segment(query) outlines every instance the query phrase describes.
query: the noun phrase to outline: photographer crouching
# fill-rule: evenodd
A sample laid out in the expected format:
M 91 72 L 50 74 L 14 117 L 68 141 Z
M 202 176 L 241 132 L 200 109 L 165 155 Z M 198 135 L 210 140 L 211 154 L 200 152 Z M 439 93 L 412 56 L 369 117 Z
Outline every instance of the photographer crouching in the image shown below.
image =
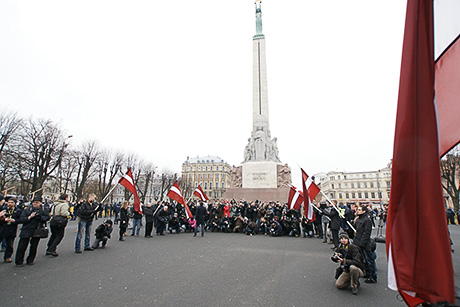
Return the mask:
M 362 256 L 359 247 L 350 243 L 350 240 L 347 234 L 343 233 L 339 235 L 340 244 L 337 250 L 331 258 L 332 262 L 340 263 L 340 266 L 337 268 L 335 277 L 336 279 L 336 287 L 339 289 L 343 289 L 347 288 L 351 285 L 352 295 L 358 295 L 359 279 L 360 277 L 364 277 L 365 266 L 362 260 Z

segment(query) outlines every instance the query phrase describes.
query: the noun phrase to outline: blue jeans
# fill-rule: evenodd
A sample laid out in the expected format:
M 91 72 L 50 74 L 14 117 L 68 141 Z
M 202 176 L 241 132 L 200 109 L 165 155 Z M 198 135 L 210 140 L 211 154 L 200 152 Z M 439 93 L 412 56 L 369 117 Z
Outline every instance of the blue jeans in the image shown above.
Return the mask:
M 363 254 L 367 265 L 366 272 L 369 276 L 369 278 L 376 280 L 377 280 L 377 270 L 375 261 L 376 259 L 376 253 L 371 251 L 369 251 L 362 249 Z
M 133 222 L 132 235 L 137 234 L 135 235 L 139 235 L 141 222 L 141 219 L 133 219 Z M 137 228 L 137 232 L 136 230 Z
M 77 235 L 75 243 L 75 250 L 81 250 L 81 240 L 83 236 L 83 230 L 85 230 L 85 248 L 89 248 L 91 247 L 90 242 L 91 229 L 92 225 L 92 221 L 88 221 L 82 220 L 78 217 L 78 226 Z
M 204 236 L 204 227 L 205 227 L 204 223 L 200 224 L 197 223 L 194 231 L 194 235 L 196 236 L 198 228 L 199 226 L 201 230 L 201 235 Z

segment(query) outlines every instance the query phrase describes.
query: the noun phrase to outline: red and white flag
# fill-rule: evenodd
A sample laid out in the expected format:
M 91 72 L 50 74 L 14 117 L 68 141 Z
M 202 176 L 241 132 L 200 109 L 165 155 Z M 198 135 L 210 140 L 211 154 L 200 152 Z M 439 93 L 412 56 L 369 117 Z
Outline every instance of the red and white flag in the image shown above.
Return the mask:
M 294 210 L 299 210 L 304 200 L 303 192 L 295 187 L 293 186 L 291 186 L 288 199 L 288 206 L 289 210 L 296 209 Z
M 122 176 L 118 183 L 120 184 L 130 191 L 134 196 L 134 210 L 140 213 L 142 213 L 142 208 L 140 205 L 140 200 L 138 196 L 133 177 L 131 169 L 129 167 L 127 173 Z
M 207 195 L 205 193 L 202 189 L 200 185 L 198 185 L 198 186 L 195 190 L 193 194 L 199 198 L 200 198 L 201 201 L 207 201 L 208 199 Z
M 306 173 L 303 169 L 301 169 L 302 175 L 302 180 L 304 199 L 304 205 L 305 215 L 308 219 L 312 221 L 315 220 L 315 214 L 314 214 L 312 202 L 320 191 L 319 187 L 316 185 Z
M 460 113 L 460 39 L 460 1 L 445 1 L 408 0 L 402 58 L 392 166 L 392 177 L 390 201 L 386 232 L 386 245 L 388 261 L 388 287 L 399 292 L 408 306 L 415 306 L 424 302 L 433 303 L 447 301 L 455 304 L 455 294 L 452 258 L 444 205 L 440 169 L 440 157 L 460 141 L 460 121 L 448 119 Z M 438 39 L 448 37 L 444 44 L 434 43 L 434 35 Z M 453 32 L 443 32 L 447 24 Z M 433 28 L 436 22 L 436 36 Z
M 170 190 L 167 195 L 167 196 L 173 200 L 174 200 L 183 205 L 184 205 L 186 212 L 187 218 L 191 218 L 192 216 L 192 214 L 189 208 L 184 199 L 181 191 L 178 185 L 178 182 L 176 181 L 173 186 L 171 186 Z

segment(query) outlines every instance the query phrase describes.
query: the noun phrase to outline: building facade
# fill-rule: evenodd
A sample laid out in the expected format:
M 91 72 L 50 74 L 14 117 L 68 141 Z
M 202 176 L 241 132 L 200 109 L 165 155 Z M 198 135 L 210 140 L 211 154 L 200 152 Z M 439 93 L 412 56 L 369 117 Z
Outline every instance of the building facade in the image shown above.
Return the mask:
M 317 174 L 315 176 L 315 181 L 320 187 L 323 192 L 331 200 L 335 200 L 339 203 L 372 203 L 381 204 L 388 203 L 390 198 L 391 180 L 391 164 L 386 167 L 376 171 L 354 172 L 332 172 Z M 326 201 L 326 198 L 322 194 L 320 201 Z
M 199 184 L 210 199 L 221 198 L 228 187 L 230 183 L 230 165 L 219 157 L 215 156 L 210 156 L 200 157 L 198 156 L 194 158 L 187 157 L 187 159 L 182 165 L 182 184 L 186 187 L 191 187 L 193 191 Z

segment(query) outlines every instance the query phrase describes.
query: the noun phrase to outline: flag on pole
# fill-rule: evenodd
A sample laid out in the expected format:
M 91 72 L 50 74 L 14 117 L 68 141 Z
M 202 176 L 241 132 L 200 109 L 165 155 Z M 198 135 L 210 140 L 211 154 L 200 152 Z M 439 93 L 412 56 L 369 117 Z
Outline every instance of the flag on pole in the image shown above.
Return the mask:
M 187 218 L 191 218 L 192 216 L 192 214 L 189 208 L 184 199 L 181 191 L 178 185 L 178 182 L 176 181 L 173 186 L 171 186 L 170 190 L 167 195 L 167 196 L 173 200 L 174 200 L 183 205 L 184 205 L 186 212 Z
M 205 193 L 202 189 L 200 185 L 198 185 L 198 186 L 195 190 L 193 194 L 199 198 L 200 198 L 201 201 L 207 201 L 208 199 L 207 195 Z
M 289 210 L 296 209 L 294 210 L 299 210 L 304 200 L 303 192 L 295 187 L 293 186 L 291 186 L 288 199 L 288 206 Z
M 304 207 L 305 215 L 308 219 L 312 221 L 315 220 L 315 215 L 313 209 L 312 202 L 320 191 L 319 187 L 315 184 L 302 168 L 301 167 L 302 177 L 303 192 L 304 198 Z
M 118 183 L 125 187 L 127 189 L 134 195 L 134 210 L 140 213 L 142 213 L 142 209 L 140 205 L 140 201 L 138 196 L 133 177 L 131 169 L 129 167 L 127 173 L 122 176 Z
M 408 306 L 415 306 L 424 302 L 434 303 L 445 301 L 455 304 L 455 294 L 452 258 L 443 200 L 440 169 L 440 156 L 459 141 L 459 123 L 457 119 L 453 131 L 442 131 L 446 120 L 444 108 L 448 107 L 450 96 L 442 91 L 452 89 L 454 82 L 458 92 L 460 76 L 459 61 L 452 67 L 444 67 L 451 61 L 441 59 L 452 51 L 459 51 L 458 44 L 460 1 L 435 1 L 436 13 L 443 11 L 454 11 L 454 18 L 446 23 L 458 24 L 456 38 L 456 43 L 444 45 L 453 49 L 444 53 L 438 60 L 435 68 L 433 1 L 417 0 L 408 0 L 402 58 L 392 166 L 392 177 L 390 201 L 386 232 L 386 245 L 388 261 L 388 287 L 399 292 Z M 441 70 L 455 68 L 457 73 L 449 72 L 443 77 Z M 455 100 L 457 105 L 453 110 L 458 110 L 459 98 L 458 93 Z M 441 17 L 436 17 L 438 26 Z M 459 111 L 449 111 L 455 114 Z

